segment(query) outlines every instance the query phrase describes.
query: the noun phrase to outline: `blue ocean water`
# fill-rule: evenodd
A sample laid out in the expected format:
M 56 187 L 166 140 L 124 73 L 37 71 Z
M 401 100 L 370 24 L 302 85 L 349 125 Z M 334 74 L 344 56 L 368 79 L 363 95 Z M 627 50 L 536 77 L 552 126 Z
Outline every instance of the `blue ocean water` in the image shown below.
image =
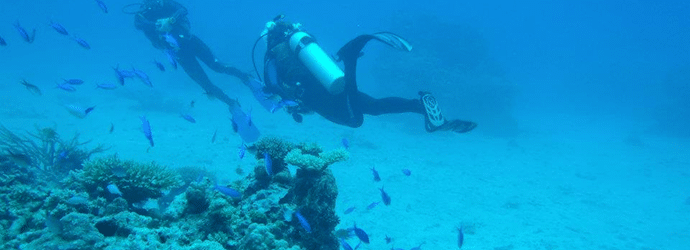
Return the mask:
M 366 47 L 358 65 L 359 89 L 376 97 L 397 96 L 416 99 L 418 90 L 433 92 L 447 117 L 477 122 L 478 128 L 466 134 L 423 131 L 423 117 L 413 113 L 366 117 L 362 128 L 350 128 L 333 124 L 315 114 L 306 116 L 303 123 L 296 123 L 286 112 L 267 113 L 238 79 L 206 70 L 212 82 L 251 111 L 252 119 L 263 135 L 276 135 L 296 142 L 313 141 L 327 148 L 339 148 L 344 137 L 349 141 L 350 160 L 331 166 L 338 185 L 337 211 L 342 229 L 356 224 L 368 232 L 372 243 L 360 245 L 360 249 L 412 248 L 421 244 L 422 249 L 457 249 L 457 227 L 464 227 L 464 249 L 686 249 L 690 238 L 690 197 L 688 179 L 690 175 L 690 45 L 690 4 L 683 1 L 529 2 L 373 1 L 277 1 L 273 2 L 180 0 L 188 9 L 193 33 L 205 41 L 219 59 L 244 71 L 253 72 L 251 49 L 267 21 L 282 13 L 316 37 L 320 46 L 331 55 L 356 35 L 388 30 L 405 38 L 414 46 L 411 52 L 400 52 L 373 42 Z M 0 2 L 0 35 L 8 44 L 0 47 L 0 124 L 17 133 L 47 126 L 64 135 L 79 133 L 81 137 L 111 147 L 104 153 L 142 162 L 155 161 L 172 168 L 195 166 L 218 172 L 219 180 L 227 183 L 245 177 L 257 160 L 236 157 L 242 140 L 233 132 L 226 105 L 209 97 L 180 69 L 159 71 L 153 61 L 167 62 L 164 53 L 154 47 L 134 25 L 133 16 L 121 11 L 130 1 L 104 0 L 109 12 L 105 14 L 94 1 L 5 1 Z M 112 67 L 141 69 L 149 74 L 154 88 L 133 80 L 114 90 L 96 89 L 96 84 L 118 84 Z M 140 115 L 148 117 L 156 144 L 152 149 L 141 131 Z M 391 196 L 393 204 L 368 210 L 364 207 L 379 200 L 382 186 Z M 85 80 L 70 93 L 54 86 L 71 77 Z M 24 42 L 13 25 L 17 23 L 36 34 L 33 43 Z M 68 113 L 65 105 L 95 109 L 82 119 Z M 48 26 L 53 20 L 71 32 L 65 37 Z M 43 95 L 34 95 L 19 83 L 24 80 L 38 87 Z M 79 46 L 71 35 L 88 41 L 90 50 Z M 265 45 L 260 41 L 255 58 L 262 61 Z M 372 181 L 372 166 L 381 173 L 381 182 Z M 2 218 L 3 230 L 10 226 L 12 217 Z M 194 116 L 196 124 L 181 118 L 182 114 Z M 352 213 L 343 214 L 351 206 L 357 207 Z M 410 176 L 401 173 L 409 168 Z

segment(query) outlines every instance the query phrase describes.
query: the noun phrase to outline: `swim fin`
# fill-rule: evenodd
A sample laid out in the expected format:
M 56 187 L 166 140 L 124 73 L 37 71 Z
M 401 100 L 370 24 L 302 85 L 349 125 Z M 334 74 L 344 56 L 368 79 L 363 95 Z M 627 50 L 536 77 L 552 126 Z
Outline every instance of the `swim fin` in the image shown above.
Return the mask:
M 256 141 L 260 137 L 260 133 L 258 129 L 252 120 L 250 115 L 246 114 L 238 105 L 234 107 L 230 108 L 232 125 L 233 129 L 241 136 L 242 140 L 246 143 L 252 143 Z
M 338 61 L 343 61 L 345 74 L 346 86 L 355 86 L 356 76 L 356 68 L 357 60 L 361 55 L 361 51 L 368 42 L 372 40 L 378 40 L 396 49 L 408 52 L 412 50 L 412 47 L 409 42 L 397 35 L 389 32 L 381 32 L 372 34 L 361 35 L 353 39 L 343 46 L 337 53 L 337 57 Z
M 463 133 L 468 132 L 474 129 L 477 125 L 476 123 L 468 121 L 457 120 L 457 119 L 449 121 L 445 119 L 441 112 L 435 97 L 428 92 L 420 91 L 420 100 L 424 106 L 426 112 L 425 121 L 425 128 L 427 132 L 444 131 L 452 131 L 458 133 Z

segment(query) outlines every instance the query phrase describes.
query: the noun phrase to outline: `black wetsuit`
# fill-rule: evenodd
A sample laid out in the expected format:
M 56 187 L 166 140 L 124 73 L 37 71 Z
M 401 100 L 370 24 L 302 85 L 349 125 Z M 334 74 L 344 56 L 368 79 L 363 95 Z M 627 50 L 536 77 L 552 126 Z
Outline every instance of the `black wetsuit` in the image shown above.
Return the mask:
M 408 99 L 397 97 L 391 97 L 376 99 L 365 93 L 359 91 L 355 80 L 346 80 L 345 90 L 341 93 L 336 95 L 331 94 L 309 71 L 289 47 L 289 38 L 282 35 L 291 28 L 280 27 L 285 23 L 278 23 L 277 27 L 268 34 L 268 50 L 265 56 L 265 65 L 274 64 L 277 75 L 278 83 L 271 82 L 270 76 L 265 79 L 267 91 L 280 95 L 282 98 L 298 102 L 299 106 L 288 110 L 298 122 L 302 119 L 300 114 L 315 112 L 332 122 L 351 127 L 358 127 L 362 125 L 364 114 L 377 116 L 384 114 L 413 112 L 412 113 L 426 114 L 425 108 L 419 99 Z M 272 70 L 271 67 L 265 67 L 265 71 Z M 356 77 L 353 71 L 352 74 L 348 77 Z M 273 74 L 266 71 L 264 75 Z
M 217 72 L 231 75 L 236 77 L 245 82 L 250 79 L 250 75 L 241 71 L 237 68 L 226 65 L 218 61 L 206 44 L 197 37 L 190 33 L 190 23 L 187 17 L 187 9 L 179 3 L 171 0 L 166 0 L 163 5 L 154 4 L 135 15 L 135 27 L 143 32 L 156 48 L 166 50 L 175 50 L 163 37 L 164 33 L 157 30 L 156 23 L 158 19 L 174 17 L 175 21 L 169 34 L 178 41 L 179 47 L 175 53 L 176 60 L 190 77 L 206 91 L 207 95 L 217 98 L 232 107 L 238 104 L 236 100 L 230 98 L 218 87 L 212 84 L 206 73 L 204 71 L 198 60 L 203 62 L 211 69 Z

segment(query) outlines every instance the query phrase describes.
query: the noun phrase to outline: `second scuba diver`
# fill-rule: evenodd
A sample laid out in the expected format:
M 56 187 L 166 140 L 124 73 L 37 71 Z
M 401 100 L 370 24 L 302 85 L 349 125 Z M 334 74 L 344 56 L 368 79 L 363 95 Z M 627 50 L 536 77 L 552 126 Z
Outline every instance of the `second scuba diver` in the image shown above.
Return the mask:
M 282 15 L 267 23 L 262 35 L 267 43 L 267 50 L 264 59 L 264 85 L 261 90 L 257 90 L 258 86 L 250 84 L 254 91 L 263 91 L 266 96 L 279 96 L 282 101 L 274 103 L 274 108 L 285 107 L 296 122 L 302 122 L 302 115 L 314 112 L 335 123 L 355 128 L 363 125 L 363 114 L 374 115 L 411 112 L 425 115 L 425 128 L 427 132 L 444 131 L 452 131 L 458 133 L 465 133 L 477 127 L 475 122 L 456 120 L 447 120 L 441 113 L 435 98 L 429 92 L 419 91 L 420 99 L 408 99 L 397 97 L 391 97 L 376 99 L 358 90 L 356 80 L 356 64 L 362 49 L 370 40 L 377 40 L 401 51 L 410 51 L 412 47 L 406 40 L 392 33 L 384 32 L 359 36 L 349 42 L 338 51 L 337 56 L 344 64 L 344 71 L 320 48 L 313 37 L 301 30 L 300 24 L 285 22 Z
M 212 83 L 200 64 L 198 60 L 206 64 L 210 69 L 236 77 L 246 84 L 250 81 L 251 75 L 231 66 L 221 63 L 213 54 L 207 45 L 196 36 L 190 33 L 190 23 L 187 17 L 187 8 L 172 0 L 144 0 L 139 11 L 135 12 L 135 27 L 143 32 L 156 48 L 164 50 L 173 64 L 178 63 L 193 80 L 204 89 L 207 95 L 218 99 L 228 105 L 233 116 L 233 128 L 239 132 L 245 142 L 250 142 L 258 138 L 258 131 L 251 122 L 251 118 L 242 112 L 238 101 L 229 97 L 218 87 Z

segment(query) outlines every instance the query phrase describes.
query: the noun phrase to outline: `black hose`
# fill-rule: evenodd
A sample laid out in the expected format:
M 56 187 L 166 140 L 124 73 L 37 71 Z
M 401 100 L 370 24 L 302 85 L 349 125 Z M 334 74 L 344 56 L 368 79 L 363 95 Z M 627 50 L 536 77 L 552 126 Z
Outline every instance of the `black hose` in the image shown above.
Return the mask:
M 263 82 L 263 81 L 256 65 L 255 60 L 255 49 L 259 41 L 269 33 L 266 33 L 257 38 L 253 46 L 252 51 L 251 58 L 252 56 L 252 61 L 254 68 L 256 74 L 259 81 Z

